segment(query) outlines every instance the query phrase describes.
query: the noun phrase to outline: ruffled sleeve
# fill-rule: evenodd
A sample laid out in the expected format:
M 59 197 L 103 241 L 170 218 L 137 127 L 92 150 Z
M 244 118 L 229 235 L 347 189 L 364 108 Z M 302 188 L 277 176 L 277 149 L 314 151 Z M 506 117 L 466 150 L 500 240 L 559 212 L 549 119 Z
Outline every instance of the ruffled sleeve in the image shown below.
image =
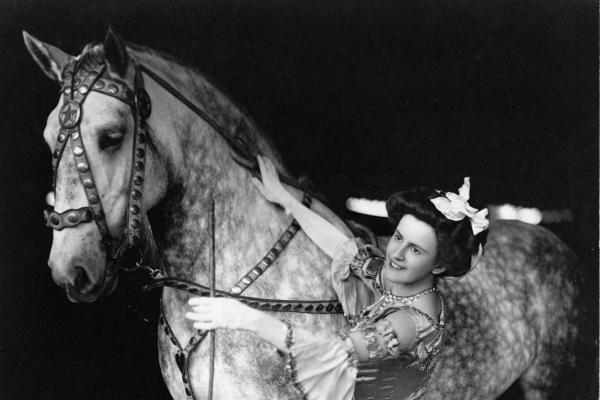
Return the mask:
M 384 256 L 378 249 L 372 246 L 365 244 L 361 239 L 353 238 L 341 244 L 335 253 L 331 265 L 332 285 L 341 303 L 346 316 L 354 316 L 374 302 L 379 295 L 378 286 L 375 279 L 383 262 Z
M 304 328 L 288 325 L 288 332 L 286 340 L 287 354 L 287 362 L 286 367 L 293 385 L 303 399 L 314 400 L 349 400 L 353 399 L 358 361 L 353 343 L 343 331 L 333 332 L 326 330 L 318 330 L 314 331 Z

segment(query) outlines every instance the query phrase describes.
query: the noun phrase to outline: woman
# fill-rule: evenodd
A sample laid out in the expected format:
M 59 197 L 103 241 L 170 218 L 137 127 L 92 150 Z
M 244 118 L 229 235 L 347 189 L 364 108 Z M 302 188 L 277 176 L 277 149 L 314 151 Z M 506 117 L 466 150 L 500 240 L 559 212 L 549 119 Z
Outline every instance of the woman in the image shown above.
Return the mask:
M 418 399 L 423 395 L 442 343 L 444 320 L 444 305 L 435 285 L 439 278 L 459 278 L 465 275 L 481 255 L 487 228 L 486 210 L 477 211 L 468 204 L 469 192 L 468 177 L 458 194 L 421 189 L 396 193 L 386 203 L 388 215 L 395 228 L 384 255 L 357 239 L 350 239 L 328 222 L 301 204 L 280 183 L 276 169 L 267 158 L 258 157 L 263 182 L 255 179 L 254 183 L 265 198 L 284 207 L 300 224 L 308 236 L 332 259 L 332 283 L 352 327 L 346 332 L 331 332 L 316 328 L 292 326 L 260 311 L 248 307 L 233 299 L 215 298 L 192 298 L 189 302 L 193 310 L 185 315 L 194 322 L 194 328 L 206 330 L 218 328 L 241 329 L 253 332 L 286 353 L 292 384 L 307 399 L 349 399 L 363 396 L 361 390 L 372 394 L 374 388 L 355 383 L 373 380 L 373 373 L 383 376 L 388 369 L 395 378 L 401 370 L 401 377 L 385 384 L 378 382 L 378 390 L 391 390 L 396 399 Z M 360 368 L 368 362 L 369 369 Z

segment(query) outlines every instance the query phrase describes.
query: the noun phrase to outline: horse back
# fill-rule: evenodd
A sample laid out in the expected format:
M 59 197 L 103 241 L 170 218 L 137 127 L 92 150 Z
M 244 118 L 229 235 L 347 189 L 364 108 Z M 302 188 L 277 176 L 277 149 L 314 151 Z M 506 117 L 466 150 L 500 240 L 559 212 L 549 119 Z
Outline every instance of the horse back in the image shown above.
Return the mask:
M 551 394 L 564 389 L 557 384 L 576 367 L 581 358 L 577 344 L 583 334 L 583 316 L 586 310 L 580 307 L 580 299 L 583 294 L 583 271 L 574 253 L 555 235 L 543 228 L 515 221 L 495 221 L 491 224 L 484 256 L 476 267 L 463 279 L 454 283 L 440 282 L 439 287 L 444 297 L 447 313 L 445 345 L 438 365 L 432 378 L 427 398 L 470 399 L 495 399 L 517 380 L 524 381 L 523 392 L 526 399 L 539 399 L 552 398 Z

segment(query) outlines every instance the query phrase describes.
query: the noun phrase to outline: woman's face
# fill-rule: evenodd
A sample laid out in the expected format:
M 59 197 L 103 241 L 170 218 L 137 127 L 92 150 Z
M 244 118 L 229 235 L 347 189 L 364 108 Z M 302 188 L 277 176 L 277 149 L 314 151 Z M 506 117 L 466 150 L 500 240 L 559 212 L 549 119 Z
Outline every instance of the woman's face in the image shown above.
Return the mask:
M 417 283 L 431 276 L 434 271 L 440 273 L 436 270 L 437 244 L 436 234 L 433 227 L 411 215 L 407 214 L 402 217 L 398 224 L 394 233 L 390 239 L 386 252 L 386 258 L 383 271 L 383 277 L 387 282 L 407 285 Z

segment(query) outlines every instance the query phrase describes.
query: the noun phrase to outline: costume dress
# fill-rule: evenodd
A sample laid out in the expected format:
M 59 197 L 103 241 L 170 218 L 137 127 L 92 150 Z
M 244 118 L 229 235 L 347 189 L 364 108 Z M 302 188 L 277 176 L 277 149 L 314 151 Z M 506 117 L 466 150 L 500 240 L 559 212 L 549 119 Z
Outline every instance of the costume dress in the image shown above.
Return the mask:
M 427 383 L 441 349 L 444 329 L 444 309 L 442 300 L 442 309 L 437 322 L 429 315 L 407 304 L 407 298 L 384 293 L 381 287 L 379 274 L 384 256 L 376 248 L 365 244 L 359 239 L 351 239 L 341 245 L 337 251 L 332 262 L 332 282 L 345 313 L 351 324 L 350 332 L 360 332 L 367 341 L 370 359 L 367 363 L 359 363 L 355 349 L 347 331 L 335 331 L 305 327 L 288 326 L 287 349 L 287 366 L 294 386 L 304 399 L 312 400 L 389 399 L 412 400 L 421 399 L 427 388 Z M 396 335 L 390 322 L 383 317 L 395 312 L 405 312 L 414 320 L 417 336 L 407 349 L 399 350 Z M 384 338 L 385 348 L 376 338 L 377 334 Z

